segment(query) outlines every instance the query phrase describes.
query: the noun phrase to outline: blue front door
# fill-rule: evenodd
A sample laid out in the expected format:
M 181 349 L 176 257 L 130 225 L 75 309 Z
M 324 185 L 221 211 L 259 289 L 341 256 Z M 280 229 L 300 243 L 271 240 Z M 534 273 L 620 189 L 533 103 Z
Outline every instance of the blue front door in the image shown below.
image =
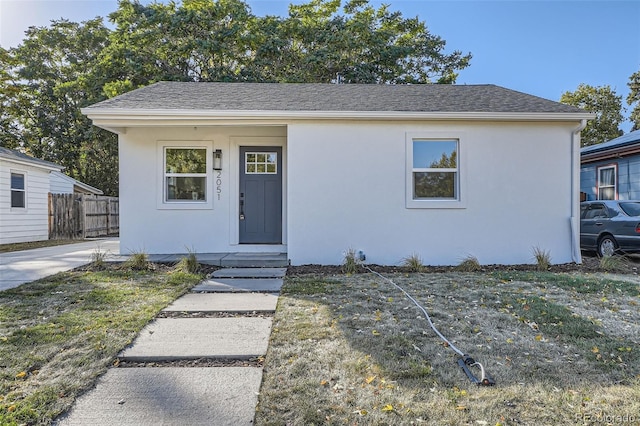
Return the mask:
M 240 172 L 239 181 L 240 194 L 239 243 L 244 244 L 282 244 L 282 147 L 240 147 Z

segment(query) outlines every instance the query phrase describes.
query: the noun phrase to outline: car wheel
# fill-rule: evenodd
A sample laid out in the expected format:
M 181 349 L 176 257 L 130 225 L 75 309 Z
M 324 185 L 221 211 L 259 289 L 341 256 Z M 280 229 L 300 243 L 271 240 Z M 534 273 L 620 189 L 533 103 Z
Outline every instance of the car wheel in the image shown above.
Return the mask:
M 610 235 L 606 235 L 599 240 L 598 245 L 598 255 L 602 257 L 607 256 L 611 256 L 615 254 L 618 248 L 617 241 Z

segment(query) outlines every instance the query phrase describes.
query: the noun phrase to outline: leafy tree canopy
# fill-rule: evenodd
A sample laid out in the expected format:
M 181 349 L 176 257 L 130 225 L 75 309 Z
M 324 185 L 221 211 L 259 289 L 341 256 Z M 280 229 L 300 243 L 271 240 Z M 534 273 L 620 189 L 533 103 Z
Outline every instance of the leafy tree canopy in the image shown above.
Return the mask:
M 640 70 L 631 75 L 629 79 L 628 86 L 630 88 L 630 92 L 627 97 L 626 101 L 629 106 L 633 106 L 635 104 L 630 114 L 629 120 L 633 123 L 631 131 L 640 130 Z
M 160 80 L 187 81 L 320 82 L 365 83 L 455 83 L 458 71 L 469 66 L 471 55 L 455 51 L 449 54 L 444 53 L 445 41 L 429 32 L 425 24 L 417 18 L 405 19 L 400 12 L 391 12 L 386 4 L 377 9 L 369 5 L 367 0 L 350 0 L 342 7 L 342 0 L 312 0 L 308 3 L 290 6 L 288 17 L 254 17 L 247 4 L 239 0 L 186 0 L 181 3 L 155 3 L 145 6 L 134 0 L 120 0 L 119 9 L 109 16 L 116 27 L 111 36 L 111 42 L 102 55 L 102 66 L 111 70 L 112 79 L 105 87 L 105 93 L 110 96 Z
M 91 70 L 101 51 L 108 43 L 108 30 L 104 27 L 101 18 L 79 24 L 63 20 L 53 21 L 49 28 L 30 27 L 26 33 L 26 37 L 20 46 L 8 50 L 0 48 L 0 62 L 2 66 L 0 76 L 0 101 L 2 108 L 0 119 L 1 145 L 7 147 L 16 148 L 20 147 L 30 155 L 57 163 L 65 167 L 65 172 L 75 178 L 101 189 L 108 194 L 117 193 L 117 145 L 114 135 L 91 125 L 90 121 L 80 112 L 80 108 L 104 99 L 101 92 L 105 81 Z
M 583 147 L 608 141 L 623 134 L 619 127 L 624 120 L 622 113 L 622 97 L 617 95 L 608 85 L 599 87 L 596 87 L 584 84 L 580 84 L 575 92 L 565 92 L 561 97 L 560 102 L 566 104 L 575 106 L 596 114 L 595 119 L 589 121 L 587 125 L 581 134 L 581 141 Z

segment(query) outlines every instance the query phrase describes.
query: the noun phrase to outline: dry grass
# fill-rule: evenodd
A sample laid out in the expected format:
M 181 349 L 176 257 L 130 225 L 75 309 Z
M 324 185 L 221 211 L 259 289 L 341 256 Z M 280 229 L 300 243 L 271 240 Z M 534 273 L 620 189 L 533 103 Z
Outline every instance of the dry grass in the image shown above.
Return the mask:
M 159 311 L 200 280 L 199 276 L 180 273 L 140 271 L 111 267 L 111 270 L 67 272 L 0 293 L 0 425 L 48 425 L 59 414 L 69 408 L 76 396 L 93 385 L 97 377 L 113 363 L 116 356 Z
M 74 244 L 84 242 L 83 240 L 42 240 L 44 241 L 26 242 L 22 243 L 0 244 L 0 253 L 4 253 L 17 251 L 28 250 L 38 248 L 49 247 L 61 245 Z
M 485 425 L 590 424 L 600 415 L 632 417 L 632 424 L 640 422 L 640 325 L 638 277 L 624 277 L 635 282 L 613 280 L 606 275 L 558 274 L 535 272 L 517 272 L 484 274 L 459 273 L 390 275 L 426 307 L 440 331 L 487 368 L 497 381 L 496 387 L 478 387 L 470 383 L 455 362 L 456 356 L 434 334 L 419 311 L 397 289 L 369 274 L 330 277 L 306 276 L 287 279 L 279 302 L 266 361 L 256 420 L 257 425 L 383 425 L 390 424 Z

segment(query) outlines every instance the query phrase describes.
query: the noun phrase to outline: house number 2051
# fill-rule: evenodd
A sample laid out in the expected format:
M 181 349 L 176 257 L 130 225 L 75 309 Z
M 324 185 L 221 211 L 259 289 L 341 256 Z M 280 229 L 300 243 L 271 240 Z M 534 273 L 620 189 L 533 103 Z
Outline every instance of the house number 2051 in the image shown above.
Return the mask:
M 217 199 L 220 200 L 221 200 L 222 187 L 222 178 L 221 171 L 217 171 L 216 180 L 216 187 Z

